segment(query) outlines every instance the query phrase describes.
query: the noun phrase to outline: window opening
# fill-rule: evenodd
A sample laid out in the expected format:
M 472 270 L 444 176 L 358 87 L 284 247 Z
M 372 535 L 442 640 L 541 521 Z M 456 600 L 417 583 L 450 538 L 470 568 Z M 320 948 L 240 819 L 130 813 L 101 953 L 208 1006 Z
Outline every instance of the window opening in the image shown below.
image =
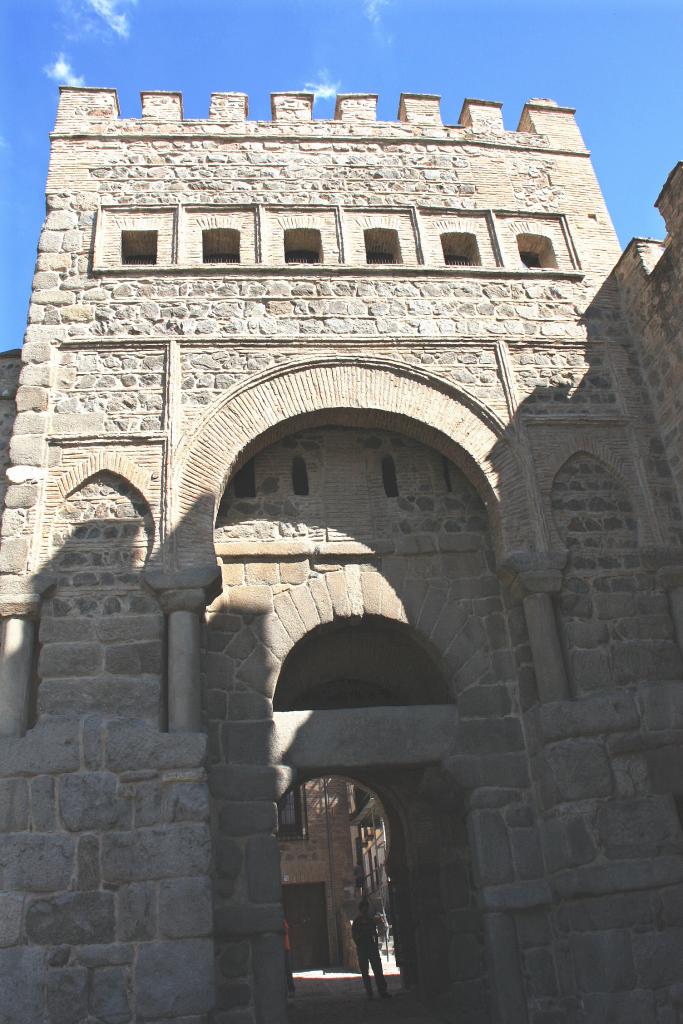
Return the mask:
M 292 463 L 292 482 L 295 495 L 305 496 L 309 494 L 309 483 L 306 462 L 301 456 L 294 456 Z
M 364 236 L 367 263 L 376 265 L 385 264 L 400 264 L 402 261 L 399 240 L 397 231 L 392 229 L 378 229 L 365 229 Z
M 255 465 L 253 457 L 236 473 L 233 479 L 233 488 L 235 498 L 254 498 L 256 495 L 255 480 Z
M 481 265 L 481 260 L 477 240 L 474 234 L 463 232 L 449 232 L 441 235 L 441 241 L 445 265 L 451 266 L 476 266 Z
M 557 269 L 557 263 L 552 243 L 548 237 L 540 235 L 522 234 L 517 236 L 517 243 L 521 262 L 527 269 Z
M 389 455 L 382 458 L 381 467 L 384 490 L 387 497 L 397 497 L 399 493 L 395 463 L 393 457 Z
M 284 242 L 285 262 L 289 264 L 317 264 L 322 262 L 322 245 L 320 231 L 313 229 L 287 229 L 284 233 Z
M 158 231 L 124 230 L 121 234 L 121 260 L 123 265 L 155 265 L 157 261 L 157 249 Z
M 222 228 L 202 230 L 202 254 L 204 263 L 240 264 L 240 233 L 236 229 Z
M 290 790 L 278 801 L 277 808 L 278 820 L 277 835 L 280 840 L 291 840 L 306 839 L 308 835 L 307 810 L 305 785 Z

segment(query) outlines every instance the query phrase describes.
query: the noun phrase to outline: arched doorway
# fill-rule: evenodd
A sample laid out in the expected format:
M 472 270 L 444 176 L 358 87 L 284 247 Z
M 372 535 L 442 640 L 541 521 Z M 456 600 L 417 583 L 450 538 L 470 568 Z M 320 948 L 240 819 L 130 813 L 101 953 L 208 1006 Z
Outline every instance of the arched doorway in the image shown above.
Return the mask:
M 324 770 L 342 775 L 375 795 L 383 809 L 391 841 L 386 852 L 386 890 L 403 987 L 416 990 L 424 1002 L 453 1009 L 454 995 L 478 989 L 481 997 L 480 1021 L 486 1021 L 485 975 L 483 922 L 478 918 L 470 868 L 463 799 L 444 782 L 440 766 L 443 750 L 437 724 L 439 718 L 450 719 L 454 709 L 447 702 L 447 688 L 436 651 L 407 624 L 364 615 L 319 627 L 296 644 L 284 662 L 274 696 L 274 716 L 284 762 L 296 770 L 298 787 Z M 453 929 L 454 917 L 467 913 L 469 956 L 463 977 L 463 961 L 451 951 L 463 941 L 458 929 Z M 337 934 L 337 957 L 342 938 Z M 479 970 L 473 968 L 478 954 Z
M 519 741 L 512 722 L 496 723 L 513 712 L 514 661 L 499 583 L 487 505 L 461 465 L 419 438 L 397 431 L 397 419 L 354 424 L 327 412 L 296 426 L 298 431 L 258 445 L 228 485 L 217 510 L 213 542 L 222 568 L 223 592 L 208 612 L 204 659 L 205 699 L 209 724 L 216 877 L 214 901 L 220 1008 L 230 1008 L 253 991 L 256 1020 L 280 1024 L 285 1015 L 276 803 L 289 789 L 319 777 L 342 776 L 374 791 L 384 806 L 394 835 L 392 877 L 400 907 L 406 980 L 451 1021 L 490 1019 L 482 917 L 475 895 L 465 808 L 467 784 L 479 780 L 479 738 L 490 733 L 499 753 Z M 457 783 L 449 765 L 462 751 L 467 744 L 464 768 L 473 770 Z M 485 778 L 509 777 L 508 764 L 499 758 Z M 279 1016 L 271 1011 L 274 998 L 284 1001 Z M 247 984 L 234 981 L 238 967 Z M 471 721 L 461 722 L 460 705 Z

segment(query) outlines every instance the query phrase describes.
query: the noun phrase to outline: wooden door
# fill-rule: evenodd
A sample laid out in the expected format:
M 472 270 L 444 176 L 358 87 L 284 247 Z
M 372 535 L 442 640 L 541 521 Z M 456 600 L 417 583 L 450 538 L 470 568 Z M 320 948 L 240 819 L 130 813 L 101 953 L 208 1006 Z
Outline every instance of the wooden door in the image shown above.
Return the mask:
M 284 911 L 289 925 L 290 934 L 292 969 L 298 971 L 315 969 L 329 966 L 330 961 L 325 888 L 325 883 L 308 883 L 306 884 L 285 884 L 282 889 Z

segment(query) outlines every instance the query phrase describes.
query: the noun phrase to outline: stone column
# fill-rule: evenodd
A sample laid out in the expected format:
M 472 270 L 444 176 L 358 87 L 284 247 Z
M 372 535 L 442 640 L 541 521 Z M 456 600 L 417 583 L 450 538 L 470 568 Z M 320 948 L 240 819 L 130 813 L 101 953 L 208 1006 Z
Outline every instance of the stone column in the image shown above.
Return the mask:
M 206 597 L 203 588 L 165 590 L 160 596 L 161 607 L 167 614 L 167 666 L 168 732 L 199 732 L 201 725 L 200 646 L 201 617 L 206 605 Z
M 500 574 L 507 581 L 513 592 L 522 599 L 537 682 L 539 700 L 543 703 L 569 699 L 571 695 L 560 639 L 553 599 L 553 594 L 560 592 L 562 581 L 562 569 L 567 556 L 563 553 L 530 554 L 518 556 L 506 563 Z
M 35 623 L 31 615 L 26 614 L 5 616 L 2 633 L 2 648 L 0 656 L 0 736 L 22 736 L 27 730 L 34 656 L 35 634 Z

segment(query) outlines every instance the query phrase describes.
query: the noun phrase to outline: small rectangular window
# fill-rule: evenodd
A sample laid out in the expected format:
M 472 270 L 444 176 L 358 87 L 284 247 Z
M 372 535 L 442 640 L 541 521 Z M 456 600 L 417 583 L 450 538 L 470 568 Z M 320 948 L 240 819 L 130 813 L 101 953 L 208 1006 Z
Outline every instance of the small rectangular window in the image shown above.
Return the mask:
M 222 228 L 215 228 L 202 231 L 202 246 L 203 262 L 209 264 L 240 264 L 240 233 L 236 229 Z
M 320 231 L 313 229 L 287 229 L 284 233 L 284 245 L 285 263 L 290 264 L 317 264 L 322 262 L 322 245 Z
M 444 261 L 447 266 L 479 266 L 481 262 L 477 240 L 474 234 L 465 232 L 448 232 L 441 235 L 441 239 Z
M 123 265 L 157 265 L 157 252 L 158 232 L 143 230 L 124 230 L 121 234 L 121 261 Z
M 364 236 L 366 255 L 366 262 L 371 265 L 394 264 L 402 264 L 400 245 L 397 231 L 393 229 L 378 229 L 369 229 L 364 232 Z
M 557 262 L 551 240 L 546 236 L 530 234 L 519 234 L 517 240 L 520 260 L 527 269 L 557 269 Z
M 256 496 L 255 475 L 255 465 L 253 457 L 241 467 L 235 475 L 233 479 L 233 490 L 235 498 L 253 498 Z

